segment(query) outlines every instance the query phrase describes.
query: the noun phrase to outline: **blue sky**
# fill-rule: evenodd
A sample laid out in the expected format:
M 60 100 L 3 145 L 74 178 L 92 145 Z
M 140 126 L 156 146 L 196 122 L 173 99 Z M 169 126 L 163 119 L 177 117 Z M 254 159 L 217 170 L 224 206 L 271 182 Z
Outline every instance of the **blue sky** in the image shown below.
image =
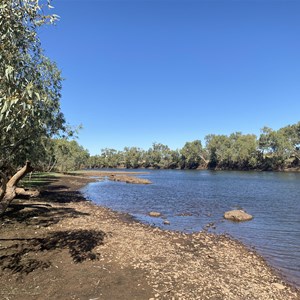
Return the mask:
M 99 154 L 101 149 L 107 147 L 121 150 L 126 146 L 138 146 L 147 150 L 155 141 L 167 144 L 171 149 L 181 148 L 185 142 L 204 138 L 208 133 L 227 134 L 238 131 L 259 134 L 261 128 L 265 125 L 275 129 L 300 121 L 300 1 L 171 1 L 145 1 L 57 0 L 52 3 L 55 8 L 53 12 L 62 17 L 57 25 L 42 29 L 40 35 L 47 56 L 56 61 L 65 78 L 61 102 L 62 108 L 68 122 L 73 125 L 84 124 L 77 141 L 93 154 Z

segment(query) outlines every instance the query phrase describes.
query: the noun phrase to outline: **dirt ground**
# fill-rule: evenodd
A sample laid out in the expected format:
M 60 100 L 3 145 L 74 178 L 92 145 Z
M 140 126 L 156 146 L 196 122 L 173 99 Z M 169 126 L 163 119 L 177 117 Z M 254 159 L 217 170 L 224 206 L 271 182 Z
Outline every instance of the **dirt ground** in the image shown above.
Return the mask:
M 135 222 L 127 215 L 117 213 L 109 209 L 97 206 L 83 198 L 78 189 L 92 180 L 84 174 L 78 176 L 66 176 L 50 178 L 42 189 L 41 197 L 34 199 L 16 199 L 11 207 L 0 220 L 0 299 L 12 300 L 43 299 L 121 300 L 146 299 L 268 299 L 300 299 L 300 291 L 284 282 L 264 260 L 253 251 L 226 236 L 205 233 L 187 234 L 162 230 Z

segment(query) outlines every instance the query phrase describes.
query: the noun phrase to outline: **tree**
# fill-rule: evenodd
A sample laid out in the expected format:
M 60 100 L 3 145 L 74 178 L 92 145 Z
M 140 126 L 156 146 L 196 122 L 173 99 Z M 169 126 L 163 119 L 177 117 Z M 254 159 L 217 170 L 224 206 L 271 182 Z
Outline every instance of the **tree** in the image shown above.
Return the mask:
M 147 160 L 146 158 L 147 163 L 146 167 L 151 167 L 157 169 L 166 169 L 171 167 L 173 163 L 172 157 L 173 158 L 172 150 L 166 145 L 159 143 L 153 143 L 152 147 L 147 151 Z
M 196 140 L 192 142 L 187 142 L 181 150 L 180 152 L 182 156 L 182 163 L 183 163 L 182 167 L 184 168 L 191 169 L 195 169 L 199 167 L 202 162 L 204 166 L 207 166 L 208 162 L 204 157 L 204 153 L 201 142 L 200 140 Z
M 54 156 L 55 166 L 54 164 L 55 169 L 61 172 L 71 171 L 73 170 L 77 170 L 87 165 L 89 156 L 89 152 L 77 143 L 75 140 L 69 141 L 65 139 L 55 139 L 53 142 Z
M 101 159 L 102 167 L 111 168 L 116 168 L 119 166 L 120 166 L 122 160 L 121 156 L 122 157 L 120 152 L 114 149 L 108 148 L 104 148 L 106 149 L 101 149 L 101 156 L 100 154 Z
M 228 168 L 243 170 L 249 169 L 253 169 L 257 167 L 258 159 L 257 143 L 257 139 L 255 135 L 251 134 L 244 135 L 239 132 L 229 135 L 230 145 L 229 153 L 230 153 L 228 164 Z
M 292 164 L 296 160 L 299 164 L 300 157 L 300 153 L 299 149 L 300 143 L 300 122 L 291 126 L 289 125 L 280 129 L 276 131 L 270 128 L 266 127 L 263 128 L 259 140 L 259 148 L 262 154 L 263 158 L 263 167 L 266 169 L 282 169 L 287 167 Z
M 141 166 L 142 164 L 143 150 L 139 148 L 135 147 L 125 147 L 123 153 L 124 166 L 127 168 L 137 168 Z
M 46 15 L 42 12 L 47 10 L 48 1 L 30 0 L 2 0 L 0 6 L 0 130 L 1 134 L 0 139 L 0 156 L 1 183 L 0 198 L 1 204 L 0 213 L 4 211 L 14 196 L 14 192 L 8 192 L 16 189 L 16 183 L 32 169 L 29 161 L 22 169 L 9 179 L 13 171 L 27 160 L 35 158 L 35 149 L 42 150 L 43 139 L 67 130 L 64 117 L 60 110 L 60 94 L 62 78 L 60 72 L 54 63 L 44 56 L 37 33 L 37 28 L 48 23 L 52 23 L 57 19 L 57 15 Z
M 223 135 L 218 135 L 210 134 L 205 137 L 206 143 L 206 149 L 208 152 L 209 161 L 208 166 L 210 168 L 222 168 L 226 165 L 228 165 L 228 160 L 229 156 L 228 149 L 230 149 L 230 142 L 227 136 Z
M 230 136 L 222 135 L 210 135 L 206 136 L 206 148 L 209 154 L 209 162 L 208 166 L 211 168 L 226 169 L 253 169 L 257 167 L 258 158 L 257 145 L 257 140 L 255 135 L 244 135 L 240 132 L 236 132 L 231 134 Z

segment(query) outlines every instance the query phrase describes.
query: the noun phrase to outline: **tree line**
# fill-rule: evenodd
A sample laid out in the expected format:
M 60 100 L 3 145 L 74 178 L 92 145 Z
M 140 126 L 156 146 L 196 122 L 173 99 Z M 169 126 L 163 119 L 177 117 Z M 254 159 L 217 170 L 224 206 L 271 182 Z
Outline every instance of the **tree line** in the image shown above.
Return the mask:
M 140 168 L 163 169 L 203 169 L 226 170 L 253 170 L 278 171 L 293 168 L 295 169 L 300 168 L 300 121 L 296 124 L 286 126 L 276 131 L 268 127 L 263 128 L 259 137 L 253 134 L 243 134 L 239 132 L 233 133 L 229 135 L 222 135 L 210 134 L 205 137 L 205 147 L 200 140 L 188 142 L 180 149 L 172 150 L 166 145 L 159 143 L 155 143 L 147 150 L 137 147 L 125 147 L 121 152 L 115 149 L 107 148 L 101 150 L 99 155 L 90 155 L 87 149 L 83 147 L 75 140 L 70 140 L 66 138 L 49 138 L 43 140 L 43 148 L 34 150 L 35 156 L 32 160 L 37 170 L 44 171 L 53 171 L 66 172 L 86 168 L 122 168 L 133 169 Z
M 108 148 L 102 149 L 100 154 L 88 158 L 86 166 L 92 168 L 142 168 L 165 169 L 197 169 L 236 170 L 283 170 L 289 168 L 295 168 L 299 167 L 300 161 L 300 121 L 296 124 L 286 126 L 276 131 L 268 127 L 263 128 L 259 137 L 253 134 L 243 134 L 240 132 L 233 133 L 229 135 L 222 135 L 210 134 L 205 137 L 205 147 L 199 139 L 191 142 L 186 142 L 182 149 L 171 150 L 167 145 L 159 143 L 154 143 L 147 151 L 137 147 L 125 147 L 123 151 Z
M 300 165 L 300 121 L 296 124 L 286 126 L 276 131 L 268 127 L 264 127 L 259 137 L 253 134 L 243 134 L 240 132 L 233 133 L 229 135 L 222 135 L 210 134 L 205 137 L 205 147 L 203 147 L 201 141 L 197 140 L 190 142 L 186 142 L 182 149 L 171 150 L 167 145 L 159 143 L 154 143 L 147 151 L 137 147 L 125 147 L 123 151 L 119 151 L 109 148 L 102 149 L 99 155 L 90 156 L 86 154 L 86 161 L 82 161 L 82 165 L 87 168 L 131 168 L 174 169 L 204 169 L 227 170 L 283 170 L 289 168 L 298 168 Z

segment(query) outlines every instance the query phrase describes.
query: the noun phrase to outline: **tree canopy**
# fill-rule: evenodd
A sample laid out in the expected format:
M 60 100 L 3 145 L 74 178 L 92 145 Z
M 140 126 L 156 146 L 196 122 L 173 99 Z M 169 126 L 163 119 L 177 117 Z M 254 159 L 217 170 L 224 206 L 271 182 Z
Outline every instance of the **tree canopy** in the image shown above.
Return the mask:
M 46 139 L 67 130 L 64 117 L 60 109 L 61 85 L 62 79 L 61 74 L 55 63 L 45 56 L 37 32 L 39 27 L 55 21 L 58 16 L 45 14 L 50 7 L 50 1 L 28 0 L 2 0 L 0 6 L 0 133 L 0 172 L 1 182 L 0 199 L 1 203 L 0 212 L 4 210 L 15 195 L 15 188 L 20 178 L 32 169 L 30 163 L 24 163 L 28 160 L 37 160 L 45 149 L 44 145 Z M 22 172 L 17 172 L 15 176 L 11 175 L 23 164 L 25 165 Z
M 13 0 L 3 0 L 0 6 L 0 35 L 1 39 L 0 48 L 0 128 L 0 134 L 1 168 L 11 165 L 17 166 L 26 159 L 34 159 L 34 150 L 42 146 L 42 139 L 56 134 L 61 130 L 65 130 L 65 120 L 60 108 L 61 85 L 62 79 L 61 74 L 54 62 L 44 56 L 37 33 L 37 28 L 48 23 L 52 23 L 57 17 L 53 15 L 45 15 L 43 11 L 48 3 L 41 3 L 41 1 L 25 0 L 21 1 Z

